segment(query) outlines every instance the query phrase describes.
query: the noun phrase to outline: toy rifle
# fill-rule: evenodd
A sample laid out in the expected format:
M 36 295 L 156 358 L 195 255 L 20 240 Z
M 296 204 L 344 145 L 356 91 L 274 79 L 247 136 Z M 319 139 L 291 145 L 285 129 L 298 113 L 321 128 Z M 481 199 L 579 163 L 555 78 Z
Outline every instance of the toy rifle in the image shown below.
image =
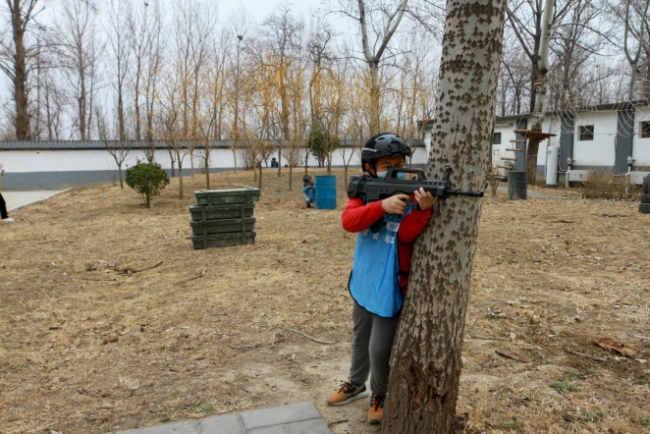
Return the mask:
M 368 176 L 352 176 L 349 184 L 347 193 L 349 198 L 360 198 L 367 202 L 377 201 L 396 194 L 411 194 L 416 190 L 423 189 L 439 199 L 445 199 L 453 195 L 459 195 L 477 197 L 484 197 L 484 191 L 462 191 L 449 188 L 451 167 L 446 166 L 442 180 L 438 181 L 428 181 L 422 170 L 406 168 L 390 168 L 387 173 L 384 179 L 373 178 Z M 373 233 L 377 232 L 382 229 L 385 224 L 384 218 L 381 218 L 370 227 Z M 416 179 L 400 179 L 399 173 L 412 174 L 416 175 Z M 418 210 L 416 202 L 413 208 Z

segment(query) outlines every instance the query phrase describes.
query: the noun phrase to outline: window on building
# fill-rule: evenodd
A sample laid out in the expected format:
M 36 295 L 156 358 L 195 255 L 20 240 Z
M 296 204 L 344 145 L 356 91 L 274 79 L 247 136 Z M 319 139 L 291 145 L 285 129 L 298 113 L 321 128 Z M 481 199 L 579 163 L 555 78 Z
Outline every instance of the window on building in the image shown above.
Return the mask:
M 493 144 L 501 144 L 501 133 L 499 132 L 495 132 L 493 135 Z
M 594 136 L 594 126 L 592 125 L 587 125 L 583 126 L 579 126 L 579 140 L 584 141 L 589 141 L 593 140 Z
M 640 123 L 640 126 L 641 138 L 650 138 L 650 121 L 644 121 Z

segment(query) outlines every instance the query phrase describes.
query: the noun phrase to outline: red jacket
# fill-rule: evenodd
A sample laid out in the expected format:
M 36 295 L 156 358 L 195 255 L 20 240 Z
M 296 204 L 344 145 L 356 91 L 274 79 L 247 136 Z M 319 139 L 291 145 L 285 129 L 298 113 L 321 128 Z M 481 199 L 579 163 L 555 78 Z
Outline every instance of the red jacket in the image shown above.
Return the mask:
M 431 209 L 425 211 L 413 210 L 405 216 L 400 225 L 398 232 L 398 254 L 400 269 L 399 284 L 401 292 L 405 294 L 408 283 L 408 274 L 411 268 L 411 258 L 413 250 L 413 243 L 417 237 L 429 221 Z M 361 232 L 385 215 L 381 205 L 381 201 L 370 202 L 366 204 L 359 198 L 349 198 L 341 217 L 343 229 L 353 233 Z

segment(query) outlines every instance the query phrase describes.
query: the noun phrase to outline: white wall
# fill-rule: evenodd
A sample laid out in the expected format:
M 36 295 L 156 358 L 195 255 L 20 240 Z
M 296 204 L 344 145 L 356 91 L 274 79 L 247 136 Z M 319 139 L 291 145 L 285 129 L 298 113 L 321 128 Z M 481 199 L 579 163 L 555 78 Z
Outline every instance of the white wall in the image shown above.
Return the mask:
M 99 171 L 116 170 L 116 164 L 112 156 L 106 150 L 46 150 L 40 151 L 23 150 L 19 151 L 1 151 L 0 158 L 3 162 L 7 173 L 61 172 L 82 171 Z M 233 155 L 230 149 L 215 149 L 210 152 L 210 168 L 230 169 L 234 167 Z M 350 161 L 350 167 L 359 166 L 360 162 L 358 150 L 351 148 L 345 148 L 345 155 L 342 149 L 335 151 L 333 155 L 332 166 L 343 166 L 345 161 Z M 157 150 L 154 159 L 165 169 L 171 169 L 171 162 L 168 151 Z M 130 153 L 124 164 L 123 169 L 136 164 L 136 159 L 145 160 L 144 152 L 139 150 Z M 426 164 L 426 154 L 425 148 L 420 147 L 414 149 L 412 164 Z M 203 155 L 202 151 L 196 151 L 194 158 L 194 167 L 198 169 L 203 168 Z M 317 160 L 310 154 L 308 163 L 310 167 L 317 167 Z M 188 154 L 183 161 L 183 169 L 191 168 Z M 242 166 L 242 159 L 238 154 L 237 159 L 238 168 Z M 304 155 L 301 160 L 301 166 L 304 165 Z M 287 164 L 283 157 L 281 164 Z M 353 155 L 350 160 L 351 151 Z
M 574 121 L 574 141 L 573 154 L 574 164 L 578 166 L 613 166 L 615 161 L 615 146 L 617 130 L 618 116 L 618 111 L 611 110 L 602 112 L 580 112 L 575 114 Z M 588 125 L 594 125 L 594 136 L 593 140 L 581 141 L 579 135 L 580 126 L 585 126 Z

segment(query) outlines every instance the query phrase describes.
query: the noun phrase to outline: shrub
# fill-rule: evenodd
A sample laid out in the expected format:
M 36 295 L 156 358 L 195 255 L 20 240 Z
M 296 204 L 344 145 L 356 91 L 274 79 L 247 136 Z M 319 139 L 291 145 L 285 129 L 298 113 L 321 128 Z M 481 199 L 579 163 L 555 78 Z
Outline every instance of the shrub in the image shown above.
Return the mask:
M 613 199 L 617 200 L 626 199 L 627 197 L 625 193 L 625 176 L 617 176 L 609 171 L 599 170 L 590 171 L 586 180 L 582 183 L 583 193 L 583 197 L 589 199 Z
M 166 173 L 158 163 L 152 162 L 143 162 L 138 159 L 136 164 L 126 170 L 126 181 L 127 185 L 142 195 L 145 206 L 150 209 L 151 203 L 151 197 L 160 195 L 164 188 L 170 183 Z
M 338 137 L 330 134 L 318 128 L 310 130 L 308 141 L 308 147 L 311 153 L 315 156 L 319 163 L 319 166 L 324 165 L 327 158 L 331 153 L 340 147 L 340 141 Z
M 498 187 L 501 180 L 505 179 L 505 176 L 501 175 L 496 167 L 488 166 L 487 171 L 487 185 L 491 188 L 492 196 L 496 196 Z

